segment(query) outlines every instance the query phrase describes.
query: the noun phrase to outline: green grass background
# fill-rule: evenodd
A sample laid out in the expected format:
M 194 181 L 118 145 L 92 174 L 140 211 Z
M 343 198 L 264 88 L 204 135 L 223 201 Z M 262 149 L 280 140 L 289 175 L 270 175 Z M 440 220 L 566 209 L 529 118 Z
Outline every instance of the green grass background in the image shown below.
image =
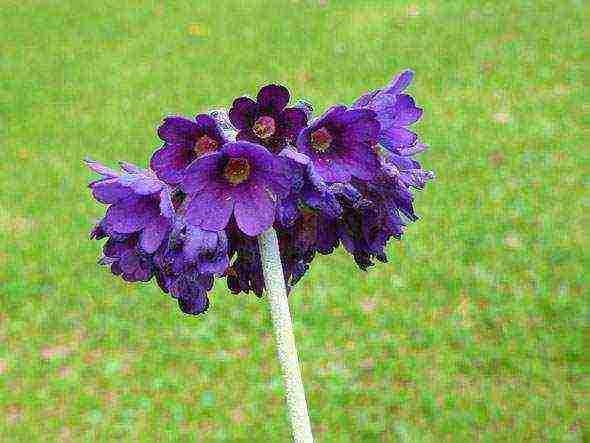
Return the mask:
M 588 128 L 588 20 L 582 1 L 394 1 L 238 0 L 157 2 L 0 0 L 0 371 L 0 441 L 288 441 L 290 433 L 267 304 L 253 296 L 232 296 L 220 282 L 213 291 L 210 312 L 198 318 L 182 316 L 174 302 L 150 284 L 126 285 L 95 264 L 101 246 L 88 240 L 88 231 L 104 209 L 91 200 L 86 184 L 93 177 L 80 161 L 87 154 L 112 166 L 121 158 L 144 166 L 158 144 L 155 129 L 163 116 L 173 113 L 189 115 L 230 104 L 233 98 L 273 81 L 289 85 L 295 98 L 308 98 L 319 112 L 336 102 L 349 103 L 367 89 L 383 85 L 398 71 L 411 66 L 418 74 L 411 90 L 426 112 L 417 130 L 432 148 L 419 159 L 438 176 L 416 199 L 421 220 L 409 228 L 403 241 L 390 244 L 390 262 L 362 274 L 343 251 L 317 260 L 290 300 L 313 427 L 317 441 L 583 441 L 589 438 L 588 269 L 588 193 L 584 186 L 589 169 Z

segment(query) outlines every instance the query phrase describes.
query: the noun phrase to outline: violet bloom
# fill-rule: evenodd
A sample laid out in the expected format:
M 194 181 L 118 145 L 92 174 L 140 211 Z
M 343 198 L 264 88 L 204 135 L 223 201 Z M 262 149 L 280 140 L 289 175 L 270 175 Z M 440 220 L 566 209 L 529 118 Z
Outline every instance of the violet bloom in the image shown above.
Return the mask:
M 250 236 L 257 236 L 273 224 L 277 202 L 289 193 L 293 182 L 293 172 L 289 170 L 287 160 L 271 153 L 262 146 L 247 142 L 241 141 L 227 143 L 220 151 L 197 159 L 188 168 L 182 183 L 182 189 L 187 195 L 186 223 L 209 231 L 219 231 L 225 229 L 233 213 L 239 230 Z
M 286 87 L 272 84 L 261 88 L 255 101 L 248 97 L 242 97 L 235 99 L 229 113 L 230 122 L 238 129 L 237 140 L 244 140 L 263 145 L 273 152 L 278 153 L 283 149 L 287 142 L 293 142 L 301 130 L 307 123 L 307 112 L 299 107 L 286 107 L 290 99 L 290 93 Z
M 214 274 L 221 275 L 225 273 L 229 263 L 227 239 L 223 231 L 217 232 L 205 231 L 185 225 L 184 221 L 180 217 L 175 220 L 174 227 L 165 246 L 157 252 L 154 258 L 154 262 L 156 269 L 156 277 L 158 284 L 163 291 L 178 300 L 179 307 L 185 313 L 194 315 L 204 312 L 210 304 L 206 293 L 212 288 Z
M 361 96 L 354 104 L 353 108 L 362 108 L 374 110 L 377 114 L 377 119 L 382 127 L 379 136 L 379 143 L 386 148 L 395 152 L 396 150 L 411 147 L 417 143 L 418 135 L 406 128 L 421 119 L 423 110 L 415 105 L 414 99 L 410 95 L 401 93 L 410 85 L 414 75 L 413 71 L 407 69 L 393 79 L 391 83 L 383 89 L 372 91 Z
M 99 202 L 110 205 L 100 227 L 108 234 L 129 234 L 138 233 L 138 245 L 142 251 L 149 254 L 155 252 L 160 246 L 170 229 L 174 212 L 170 188 L 156 177 L 151 170 L 142 170 L 136 166 L 126 163 L 120 163 L 124 173 L 120 174 L 92 160 L 86 160 L 87 165 L 95 172 L 101 174 L 102 178 L 90 184 L 94 198 Z
M 286 148 L 281 152 L 281 156 L 289 159 L 290 167 L 299 171 L 298 177 L 302 180 L 294 186 L 290 194 L 279 203 L 277 214 L 277 220 L 283 228 L 292 225 L 297 218 L 301 216 L 301 211 L 305 209 L 321 213 L 328 218 L 335 218 L 341 215 L 342 211 L 335 197 L 329 192 L 328 187 L 322 178 L 315 170 L 313 163 L 309 157 L 294 150 L 295 149 Z
M 103 257 L 99 260 L 99 264 L 106 265 L 111 267 L 111 272 L 115 275 L 120 275 L 124 280 L 129 282 L 148 281 L 153 277 L 155 269 L 153 263 L 152 256 L 144 252 L 139 246 L 139 236 L 136 232 L 135 234 L 121 235 L 114 234 L 108 239 L 103 248 Z
M 364 179 L 371 179 L 379 167 L 378 156 L 374 148 L 379 135 L 380 125 L 376 118 L 375 112 L 367 109 L 348 109 L 344 106 L 335 106 L 313 122 L 300 133 L 297 142 L 297 147 L 299 151 L 310 157 L 318 174 L 327 182 L 347 182 L 353 177 Z
M 150 166 L 156 173 L 160 179 L 171 185 L 176 185 L 181 181 L 184 171 L 189 164 L 198 157 L 217 151 L 228 141 L 226 136 L 215 119 L 207 114 L 199 114 L 194 121 L 180 116 L 174 116 L 165 118 L 162 125 L 158 129 L 158 135 L 165 142 L 164 146 L 154 153 L 150 162 Z

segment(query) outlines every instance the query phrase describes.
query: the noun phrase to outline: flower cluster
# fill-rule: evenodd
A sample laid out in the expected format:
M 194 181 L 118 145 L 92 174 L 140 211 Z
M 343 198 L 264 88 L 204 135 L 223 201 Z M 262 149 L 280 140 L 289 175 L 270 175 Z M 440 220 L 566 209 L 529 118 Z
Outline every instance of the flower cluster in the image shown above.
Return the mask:
M 311 120 L 311 107 L 303 101 L 289 108 L 290 94 L 284 86 L 268 85 L 260 90 L 255 100 L 248 97 L 237 97 L 228 113 L 216 111 L 191 118 L 172 116 L 165 118 L 157 131 L 163 145 L 152 154 L 149 170 L 121 161 L 119 172 L 91 160 L 85 162 L 100 178 L 89 185 L 95 199 L 109 208 L 91 232 L 91 239 L 106 239 L 100 264 L 110 266 L 111 272 L 130 282 L 155 280 L 162 290 L 177 300 L 181 310 L 188 314 L 200 314 L 209 308 L 208 294 L 216 277 L 225 279 L 231 293 L 250 292 L 262 297 L 264 283 L 256 236 L 272 227 L 277 231 L 285 280 L 289 290 L 303 277 L 317 253 L 330 254 L 341 244 L 363 271 L 375 261 L 387 262 L 386 245 L 392 237 L 400 239 L 407 222 L 418 220 L 414 211 L 412 189 L 422 189 L 434 173 L 425 170 L 411 157 L 427 148 L 408 127 L 420 119 L 422 111 L 404 91 L 412 81 L 413 73 L 406 70 L 384 88 L 365 93 L 350 106 L 336 105 L 317 118 Z

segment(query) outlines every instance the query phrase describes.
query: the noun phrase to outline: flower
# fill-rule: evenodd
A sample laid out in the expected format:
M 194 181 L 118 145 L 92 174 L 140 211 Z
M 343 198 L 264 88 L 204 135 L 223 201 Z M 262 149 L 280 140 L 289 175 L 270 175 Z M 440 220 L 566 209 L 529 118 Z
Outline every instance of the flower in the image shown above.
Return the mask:
M 293 182 L 293 172 L 289 170 L 286 159 L 273 154 L 261 146 L 249 142 L 239 141 L 228 143 L 218 152 L 197 159 L 187 169 L 181 186 L 187 197 L 186 222 L 190 225 L 213 231 L 224 230 L 233 214 L 240 230 L 250 236 L 258 235 L 270 227 L 274 221 L 277 201 L 289 193 Z
M 136 166 L 126 163 L 121 163 L 122 175 L 92 160 L 85 161 L 90 169 L 102 175 L 101 179 L 92 182 L 89 186 L 95 199 L 100 202 L 109 205 L 105 216 L 100 225 L 101 229 L 107 234 L 138 234 L 138 247 L 145 253 L 153 253 L 158 249 L 170 229 L 174 212 L 171 196 L 171 189 L 164 183 L 158 179 L 152 171 L 142 170 Z
M 147 282 L 153 277 L 155 269 L 152 258 L 149 254 L 145 253 L 139 246 L 139 235 L 137 233 L 125 235 L 111 235 L 103 247 L 103 257 L 99 260 L 99 264 L 106 265 L 111 267 L 111 272 L 115 275 L 120 275 L 125 281 L 132 282 L 142 281 Z
M 279 203 L 277 214 L 277 220 L 281 226 L 286 227 L 291 226 L 297 218 L 301 216 L 301 210 L 306 209 L 322 213 L 325 217 L 332 218 L 340 216 L 342 211 L 335 197 L 329 192 L 328 187 L 322 178 L 315 170 L 314 166 L 309 157 L 294 150 L 295 149 L 285 148 L 280 155 L 288 159 L 290 164 L 290 168 L 298 171 L 298 175 L 301 179 L 292 189 L 290 194 Z
M 271 84 L 261 88 L 255 101 L 245 96 L 235 99 L 229 113 L 230 122 L 238 129 L 237 140 L 244 140 L 263 145 L 273 152 L 278 153 L 283 149 L 288 141 L 294 141 L 301 130 L 307 123 L 307 112 L 300 107 L 286 107 L 290 99 L 290 94 L 287 87 Z
M 297 140 L 297 149 L 311 159 L 317 172 L 326 182 L 348 182 L 352 176 L 363 179 L 371 179 L 378 167 L 378 156 L 373 147 L 378 137 L 380 126 L 373 111 L 366 109 L 348 109 L 344 106 L 335 106 L 330 109 L 322 116 L 313 122 L 301 132 Z
M 416 122 L 421 118 L 423 110 L 415 105 L 414 99 L 409 95 L 401 93 L 410 85 L 414 75 L 413 71 L 405 70 L 394 79 L 387 87 L 366 93 L 358 99 L 352 106 L 357 109 L 370 109 L 376 112 L 381 128 L 379 135 L 379 141 L 382 146 L 393 151 L 402 148 L 410 147 L 416 144 L 418 137 L 414 132 L 410 131 L 407 127 Z
M 180 216 L 175 220 L 175 225 L 165 246 L 154 256 L 154 262 L 156 269 L 156 279 L 161 289 L 166 293 L 177 299 L 180 309 L 187 314 L 196 315 L 206 311 L 209 306 L 209 300 L 206 293 L 212 288 L 215 274 L 220 275 L 224 274 L 229 264 L 229 259 L 227 253 L 227 239 L 223 231 L 217 232 L 206 231 L 186 225 Z
M 214 118 L 206 114 L 198 114 L 194 121 L 180 116 L 165 117 L 163 124 L 158 129 L 158 136 L 165 142 L 163 147 L 158 150 L 153 154 L 150 165 L 160 179 L 171 185 L 175 185 L 179 183 L 187 166 L 194 160 L 203 155 L 218 151 L 228 140 L 218 123 Z

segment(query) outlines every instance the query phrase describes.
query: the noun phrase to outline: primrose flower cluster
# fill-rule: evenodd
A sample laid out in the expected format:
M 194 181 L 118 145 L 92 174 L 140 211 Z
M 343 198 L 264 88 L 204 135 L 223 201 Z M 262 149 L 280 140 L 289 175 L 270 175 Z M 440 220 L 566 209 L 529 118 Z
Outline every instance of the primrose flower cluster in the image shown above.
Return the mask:
M 208 310 L 208 294 L 216 277 L 224 278 L 231 293 L 263 294 L 264 284 L 256 236 L 273 226 L 277 232 L 285 280 L 289 290 L 304 276 L 316 254 L 331 254 L 340 244 L 352 255 L 359 268 L 366 270 L 375 260 L 386 262 L 385 246 L 392 237 L 400 239 L 407 221 L 415 221 L 412 188 L 422 189 L 434 173 L 422 169 L 413 156 L 427 148 L 409 127 L 421 118 L 422 110 L 405 91 L 413 79 L 413 71 L 404 71 L 384 88 L 366 93 L 349 106 L 336 105 L 317 118 L 312 118 L 312 106 L 302 101 L 290 107 L 290 93 L 285 87 L 273 84 L 262 87 L 255 100 L 246 96 L 235 99 L 228 113 L 217 111 L 192 117 L 167 116 L 157 131 L 163 145 L 151 156 L 149 170 L 121 161 L 119 172 L 91 160 L 85 162 L 100 178 L 90 184 L 94 199 L 108 206 L 105 215 L 92 230 L 91 239 L 106 239 L 100 264 L 110 266 L 112 273 L 130 282 L 156 280 L 160 288 L 177 300 L 181 310 L 188 314 L 198 314 Z

